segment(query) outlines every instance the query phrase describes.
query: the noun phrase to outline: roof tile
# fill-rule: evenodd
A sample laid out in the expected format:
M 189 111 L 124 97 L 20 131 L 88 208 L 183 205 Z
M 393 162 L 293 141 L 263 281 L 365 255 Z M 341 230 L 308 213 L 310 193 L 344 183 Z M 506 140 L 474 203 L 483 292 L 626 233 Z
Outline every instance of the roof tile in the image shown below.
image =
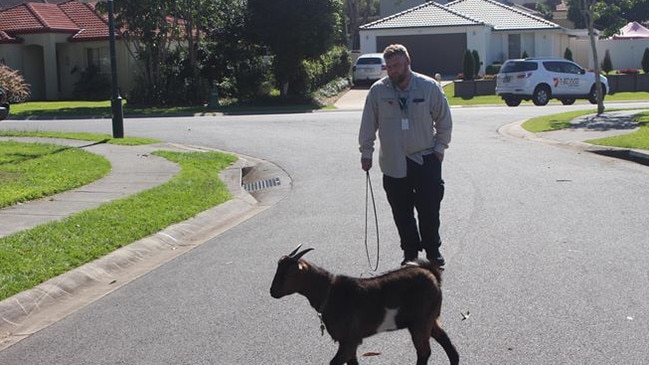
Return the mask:
M 496 30 L 527 30 L 550 29 L 560 29 L 560 26 L 537 16 L 493 0 L 458 0 L 445 5 L 441 5 L 435 2 L 426 2 L 426 3 L 362 26 L 362 30 L 379 29 L 426 27 L 459 26 L 480 25 L 485 24 Z
M 559 25 L 529 13 L 493 0 L 457 0 L 450 3 L 446 4 L 447 7 L 480 20 L 493 27 L 494 30 L 526 30 L 549 29 L 557 29 L 561 28 Z
M 479 20 L 472 18 L 453 9 L 448 8 L 435 2 L 426 2 L 426 3 L 376 21 L 359 27 L 362 29 L 381 29 L 400 28 L 423 27 L 450 26 L 467 26 L 484 24 Z
M 74 0 L 69 0 L 58 4 L 30 2 L 0 11 L 0 29 L 3 33 L 0 37 L 0 42 L 5 42 L 16 39 L 20 34 L 54 32 L 72 33 L 71 40 L 75 41 L 94 40 L 103 40 L 108 39 L 108 26 L 106 17 L 98 14 L 93 4 L 84 3 Z

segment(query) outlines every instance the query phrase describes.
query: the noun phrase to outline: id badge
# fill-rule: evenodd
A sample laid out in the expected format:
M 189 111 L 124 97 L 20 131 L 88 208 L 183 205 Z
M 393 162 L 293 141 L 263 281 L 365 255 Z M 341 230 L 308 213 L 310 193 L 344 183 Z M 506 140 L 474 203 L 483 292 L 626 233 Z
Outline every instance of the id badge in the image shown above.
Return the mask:
M 403 131 L 409 130 L 409 119 L 407 118 L 402 118 L 401 121 L 401 127 Z

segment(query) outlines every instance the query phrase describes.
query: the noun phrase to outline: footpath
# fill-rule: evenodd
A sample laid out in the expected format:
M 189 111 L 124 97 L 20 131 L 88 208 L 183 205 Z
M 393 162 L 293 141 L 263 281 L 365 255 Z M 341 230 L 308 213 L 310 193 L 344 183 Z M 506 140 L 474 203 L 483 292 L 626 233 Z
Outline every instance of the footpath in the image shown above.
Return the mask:
M 0 350 L 9 346 L 54 323 L 84 306 L 100 298 L 266 209 L 288 194 L 291 184 L 290 177 L 274 164 L 247 156 L 240 156 L 238 161 L 219 175 L 228 187 L 233 199 L 184 222 L 170 226 L 154 235 L 133 243 L 110 254 L 0 302 Z M 65 139 L 11 138 L 0 137 L 0 140 L 52 143 L 84 149 L 103 156 L 111 162 L 111 170 L 108 176 L 85 186 L 54 196 L 0 209 L 0 238 L 4 236 L 96 207 L 109 201 L 128 196 L 164 183 L 180 171 L 176 164 L 151 154 L 155 150 L 199 151 L 208 149 L 166 143 L 140 146 L 121 146 L 109 144 L 93 144 Z M 582 141 L 633 132 L 639 127 L 629 116 L 640 111 L 607 113 L 601 116 L 587 116 L 573 120 L 571 129 L 535 134 L 523 130 L 519 121 L 500 128 L 502 134 L 591 152 L 614 151 L 631 156 L 638 162 L 649 165 L 649 151 L 618 149 L 591 145 Z M 363 98 L 362 93 L 354 93 L 341 101 L 351 110 Z

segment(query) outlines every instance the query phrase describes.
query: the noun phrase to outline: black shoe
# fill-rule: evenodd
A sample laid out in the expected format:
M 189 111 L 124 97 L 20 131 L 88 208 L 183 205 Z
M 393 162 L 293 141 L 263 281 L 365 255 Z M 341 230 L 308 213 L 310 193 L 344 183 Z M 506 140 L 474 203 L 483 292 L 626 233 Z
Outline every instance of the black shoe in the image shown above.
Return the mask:
M 412 262 L 416 260 L 418 257 L 418 250 L 404 250 L 404 258 L 402 262 L 401 263 L 402 266 L 408 263 L 408 262 Z
M 444 267 L 445 265 L 445 260 L 441 253 L 440 254 L 439 248 L 436 248 L 431 250 L 427 250 L 427 251 L 426 255 L 428 260 L 432 263 L 437 265 L 440 267 Z

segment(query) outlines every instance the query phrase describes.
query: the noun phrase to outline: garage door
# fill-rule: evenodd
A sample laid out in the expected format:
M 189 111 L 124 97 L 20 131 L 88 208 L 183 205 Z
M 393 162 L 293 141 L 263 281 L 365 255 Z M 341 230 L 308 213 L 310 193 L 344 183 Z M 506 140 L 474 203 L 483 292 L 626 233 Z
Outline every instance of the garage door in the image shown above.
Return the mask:
M 436 73 L 446 76 L 455 76 L 462 72 L 463 57 L 467 46 L 466 33 L 453 33 L 451 34 L 425 35 L 393 36 L 383 36 L 377 37 L 377 51 L 382 52 L 389 44 L 400 43 L 407 47 L 412 59 L 412 69 L 414 71 L 432 76 Z

